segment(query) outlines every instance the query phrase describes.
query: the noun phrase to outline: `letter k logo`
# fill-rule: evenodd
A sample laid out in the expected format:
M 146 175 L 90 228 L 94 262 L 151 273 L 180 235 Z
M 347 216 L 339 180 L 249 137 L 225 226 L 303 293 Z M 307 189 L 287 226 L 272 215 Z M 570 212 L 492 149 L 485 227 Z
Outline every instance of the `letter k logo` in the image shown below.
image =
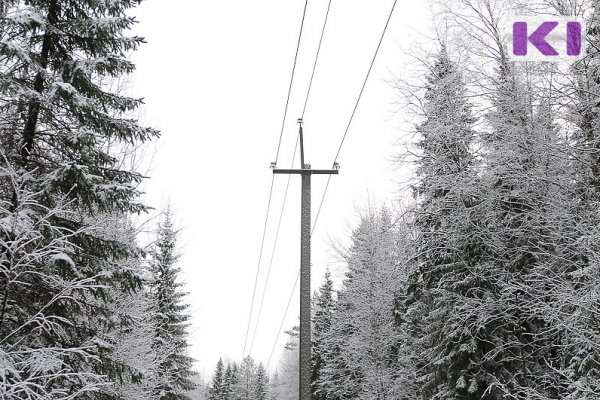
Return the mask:
M 526 56 L 528 51 L 528 42 L 531 42 L 544 56 L 558 56 L 559 54 L 554 47 L 553 47 L 546 41 L 546 37 L 557 27 L 559 23 L 554 21 L 552 22 L 544 22 L 528 37 L 528 29 L 527 22 L 515 22 L 513 25 L 513 52 L 515 56 Z

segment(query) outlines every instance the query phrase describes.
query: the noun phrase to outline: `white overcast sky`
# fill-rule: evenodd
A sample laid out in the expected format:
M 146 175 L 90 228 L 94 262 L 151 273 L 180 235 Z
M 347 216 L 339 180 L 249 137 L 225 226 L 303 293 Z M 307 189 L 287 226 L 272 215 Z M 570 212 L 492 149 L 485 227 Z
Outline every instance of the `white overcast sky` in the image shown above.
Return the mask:
M 146 187 L 146 203 L 159 208 L 170 200 L 181 231 L 182 268 L 193 316 L 190 341 L 198 372 L 210 376 L 219 357 L 232 360 L 241 358 L 271 178 L 270 161 L 274 162 L 304 0 L 232 0 L 210 1 L 186 0 L 147 0 L 133 12 L 139 21 L 134 30 L 148 41 L 132 58 L 138 67 L 132 81 L 134 95 L 146 98 L 142 122 L 162 130 Z M 313 289 L 319 286 L 328 265 L 338 280 L 344 272 L 333 254 L 331 240 L 346 240 L 356 219 L 356 208 L 373 201 L 378 203 L 395 200 L 400 172 L 391 163 L 395 143 L 402 133 L 402 117 L 393 114 L 396 93 L 387 82 L 394 74 L 402 75 L 408 57 L 402 52 L 420 39 L 420 33 L 430 32 L 431 18 L 427 0 L 399 0 L 377 60 L 339 159 L 341 175 L 333 177 L 313 239 Z M 333 0 L 315 79 L 304 120 L 306 159 L 315 168 L 330 168 L 393 0 Z M 299 266 L 300 177 L 294 176 L 291 183 L 262 314 L 251 355 L 266 364 Z M 296 73 L 278 166 L 289 168 L 297 132 L 296 120 L 300 115 L 328 0 L 309 0 Z M 287 177 L 277 176 L 255 305 L 260 301 Z M 317 209 L 327 177 L 313 176 L 313 213 Z M 283 328 L 288 329 L 299 321 L 298 289 Z M 287 337 L 281 334 L 271 368 L 275 364 Z

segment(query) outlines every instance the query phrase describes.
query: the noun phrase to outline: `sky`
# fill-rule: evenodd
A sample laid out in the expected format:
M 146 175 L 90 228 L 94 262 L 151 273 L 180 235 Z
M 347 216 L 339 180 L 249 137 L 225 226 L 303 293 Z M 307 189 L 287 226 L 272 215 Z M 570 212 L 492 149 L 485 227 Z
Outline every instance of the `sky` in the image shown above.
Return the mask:
M 300 0 L 233 0 L 211 1 L 183 0 L 146 0 L 132 12 L 139 22 L 133 30 L 148 41 L 131 57 L 138 67 L 130 82 L 133 95 L 146 98 L 140 117 L 144 124 L 160 129 L 162 137 L 145 155 L 151 160 L 148 180 L 144 185 L 146 203 L 160 209 L 171 203 L 180 232 L 181 269 L 192 317 L 189 340 L 197 371 L 208 379 L 220 357 L 234 361 L 241 360 L 258 262 L 272 172 L 268 166 L 275 160 L 304 2 Z M 399 95 L 388 81 L 405 73 L 411 46 L 429 31 L 431 16 L 427 0 L 399 1 L 338 160 L 341 167 L 339 176 L 333 176 L 312 239 L 312 287 L 317 289 L 329 268 L 339 285 L 345 269 L 334 247 L 346 244 L 362 207 L 396 202 L 399 189 L 408 172 L 393 163 L 398 141 L 407 131 L 402 110 L 393 104 Z M 394 0 L 333 0 L 304 120 L 305 159 L 314 168 L 330 168 L 344 132 L 392 4 Z M 300 177 L 291 177 L 285 209 L 281 211 L 288 176 L 276 176 L 246 354 L 254 335 L 251 357 L 266 364 L 273 347 L 275 352 L 269 368 L 273 371 L 285 343 L 285 333 L 275 341 L 299 267 Z M 279 168 L 289 168 L 298 131 L 297 120 L 301 114 L 328 1 L 309 0 L 278 163 Z M 316 175 L 312 178 L 313 221 L 328 177 Z M 299 303 L 297 288 L 283 326 L 286 330 L 298 323 Z M 260 321 L 255 320 L 272 254 L 273 260 Z M 280 214 L 281 226 L 275 251 L 273 245 Z

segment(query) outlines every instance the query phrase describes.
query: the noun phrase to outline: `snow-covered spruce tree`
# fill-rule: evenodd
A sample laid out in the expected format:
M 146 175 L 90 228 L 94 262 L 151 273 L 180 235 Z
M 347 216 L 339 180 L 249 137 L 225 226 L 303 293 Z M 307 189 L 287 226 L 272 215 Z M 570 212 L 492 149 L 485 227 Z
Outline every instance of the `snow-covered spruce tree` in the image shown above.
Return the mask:
M 134 70 L 134 65 L 126 59 L 128 53 L 134 51 L 144 40 L 140 37 L 129 37 L 124 34 L 135 21 L 125 13 L 139 1 L 116 0 L 109 3 L 101 1 L 80 2 L 76 1 L 39 0 L 27 2 L 18 2 L 7 10 L 6 17 L 2 19 L 3 35 L 0 42 L 0 54 L 3 58 L 3 65 L 0 71 L 2 98 L 2 143 L 7 152 L 7 162 L 50 179 L 42 193 L 46 202 L 51 203 L 54 194 L 65 194 L 85 211 L 108 211 L 137 212 L 146 208 L 135 200 L 139 193 L 136 188 L 142 177 L 139 173 L 119 169 L 116 158 L 106 150 L 120 143 L 140 144 L 159 135 L 157 131 L 140 126 L 136 120 L 126 117 L 142 104 L 142 100 L 125 97 L 111 92 L 105 87 L 109 80 L 125 76 Z
M 322 354 L 325 363 L 321 370 L 321 376 L 318 383 L 318 390 L 324 392 L 328 399 L 356 399 L 375 400 L 394 399 L 395 356 L 394 347 L 398 341 L 398 333 L 395 326 L 394 315 L 394 306 L 399 280 L 397 266 L 396 234 L 389 213 L 385 209 L 377 212 L 370 209 L 364 216 L 353 234 L 352 245 L 344 257 L 349 267 L 344 284 L 338 295 L 338 299 L 331 326 L 323 338 L 323 348 L 327 349 Z
M 363 380 L 362 371 L 360 367 L 356 365 L 357 360 L 353 358 L 348 351 L 348 343 L 353 333 L 357 331 L 356 322 L 350 316 L 354 308 L 350 298 L 347 302 L 338 292 L 338 298 L 332 324 L 322 337 L 319 352 L 324 362 L 321 368 L 319 378 L 316 384 L 316 391 L 325 395 L 327 399 L 338 400 L 359 399 Z M 351 279 L 350 271 L 347 275 L 347 279 Z
M 318 390 L 318 383 L 320 380 L 321 372 L 324 362 L 322 354 L 325 350 L 323 347 L 323 337 L 330 328 L 335 304 L 333 283 L 329 269 L 325 275 L 325 279 L 318 291 L 313 297 L 313 312 L 312 325 L 313 323 L 312 338 L 313 345 L 312 352 L 312 371 L 311 375 L 312 389 L 312 397 L 316 400 L 326 400 L 325 393 Z
M 232 363 L 228 363 L 224 376 L 223 381 L 223 399 L 228 400 L 236 400 L 235 393 L 235 387 L 237 386 L 238 378 L 238 365 L 234 362 Z
M 518 66 L 500 57 L 491 100 L 492 108 L 486 116 L 491 129 L 481 136 L 485 151 L 481 191 L 480 220 L 477 230 L 486 247 L 479 261 L 486 289 L 478 301 L 472 303 L 464 311 L 464 315 L 471 315 L 468 326 L 486 346 L 478 359 L 477 387 L 492 399 L 504 396 L 516 398 L 547 399 L 564 398 L 564 358 L 562 342 L 564 324 L 560 322 L 566 311 L 546 306 L 556 303 L 556 289 L 570 283 L 565 279 L 571 265 L 568 261 L 572 222 L 573 204 L 569 195 L 569 166 L 560 146 L 552 108 L 546 101 L 533 101 L 543 96 L 526 79 L 528 66 Z
M 78 1 L 39 0 L 23 2 L 3 2 L 3 16 L 0 22 L 0 147 L 2 151 L 0 166 L 9 173 L 0 178 L 0 202 L 5 205 L 2 218 L 34 222 L 29 227 L 30 237 L 26 254 L 35 254 L 36 250 L 60 243 L 63 249 L 58 258 L 38 257 L 29 259 L 25 267 L 21 254 L 2 246 L 0 260 L 4 272 L 0 276 L 0 348 L 25 354 L 40 354 L 50 357 L 44 363 L 39 357 L 36 366 L 5 364 L 15 375 L 3 375 L 16 385 L 25 384 L 23 390 L 7 398 L 72 398 L 77 396 L 93 399 L 100 385 L 128 373 L 128 368 L 113 359 L 102 334 L 122 321 L 107 306 L 115 294 L 139 289 L 141 280 L 137 271 L 128 267 L 128 260 L 141 257 L 141 253 L 135 244 L 107 238 L 106 227 L 90 216 L 99 214 L 124 215 L 146 209 L 136 200 L 142 175 L 123 169 L 109 148 L 118 148 L 122 144 L 139 145 L 159 134 L 155 130 L 143 127 L 127 116 L 141 104 L 141 100 L 124 97 L 110 92 L 103 83 L 110 79 L 117 79 L 133 71 L 134 67 L 125 57 L 143 41 L 138 37 L 126 37 L 125 32 L 135 21 L 125 13 L 137 3 L 129 1 Z M 0 239 L 4 243 L 13 243 L 24 232 L 2 229 Z M 47 382 L 35 381 L 42 372 Z M 12 184 L 15 180 L 21 182 L 19 187 Z M 77 286 L 73 282 L 87 282 Z
M 225 385 L 224 378 L 225 380 L 224 372 L 225 374 L 223 360 L 220 358 L 215 369 L 210 387 L 209 388 L 209 400 L 225 400 Z M 230 374 L 231 369 L 228 365 L 227 370 Z
M 15 184 L 13 191 L 17 197 L 15 210 L 0 208 L 3 232 L 9 235 L 10 239 L 3 241 L 6 259 L 18 262 L 2 264 L 2 272 L 12 284 L 21 282 L 32 274 L 38 274 L 38 278 L 54 289 L 55 295 L 46 303 L 38 303 L 39 309 L 33 318 L 22 320 L 20 314 L 22 304 L 12 306 L 15 311 L 6 317 L 8 321 L 20 324 L 0 340 L 5 343 L 21 332 L 31 330 L 33 338 L 22 337 L 20 341 L 0 351 L 0 357 L 10 373 L 4 375 L 5 380 L 0 386 L 0 398 L 20 398 L 19 394 L 33 398 L 62 398 L 70 395 L 68 390 L 63 387 L 52 387 L 52 382 L 66 375 L 70 380 L 79 380 L 87 386 L 79 390 L 89 398 L 110 398 L 147 399 L 155 373 L 155 356 L 150 346 L 152 335 L 145 313 L 148 301 L 146 291 L 124 292 L 119 288 L 103 288 L 111 302 L 96 297 L 78 298 L 79 291 L 97 289 L 99 285 L 95 278 L 80 277 L 67 280 L 38 271 L 35 261 L 44 260 L 60 269 L 62 262 L 72 266 L 70 237 L 77 234 L 93 234 L 103 239 L 131 245 L 135 242 L 135 233 L 127 217 L 102 214 L 93 217 L 93 223 L 87 223 L 87 231 L 73 232 L 66 229 L 58 230 L 50 225 L 55 214 L 74 215 L 67 205 L 59 205 L 50 211 L 35 201 L 35 194 L 27 192 L 25 182 L 19 179 L 19 173 L 5 171 L 0 176 L 9 178 Z M 103 314 L 87 320 L 87 330 L 96 333 L 87 346 L 67 348 L 53 346 L 39 347 L 31 345 L 30 340 L 37 343 L 45 330 L 54 330 L 58 337 L 65 334 L 60 321 L 48 311 L 61 304 L 68 304 L 69 301 L 104 310 Z M 116 372 L 106 377 L 96 375 L 87 364 L 79 364 L 78 369 L 66 367 L 61 361 L 61 357 L 85 357 L 92 347 L 104 363 L 112 363 Z M 139 272 L 142 268 L 140 258 L 120 259 L 120 267 Z M 33 179 L 30 174 L 20 170 L 24 180 Z M 107 323 L 105 315 L 110 315 L 111 321 Z M 28 212 L 31 207 L 38 213 Z M 49 235 L 54 229 L 57 236 Z
M 254 400 L 256 397 L 256 382 L 257 366 L 254 360 L 250 356 L 246 356 L 242 361 L 238 369 L 238 377 L 237 384 L 234 389 L 235 393 L 235 398 L 241 400 Z
M 267 400 L 269 392 L 269 378 L 265 369 L 261 362 L 257 367 L 256 372 L 254 392 L 254 400 Z
M 208 400 L 267 400 L 269 395 L 270 387 L 269 378 L 262 363 L 257 364 L 250 356 L 246 356 L 243 360 L 239 367 L 236 363 L 228 363 L 225 368 L 221 358 L 217 364 L 208 393 Z
M 473 354 L 479 346 L 475 333 L 465 329 L 465 323 L 459 319 L 458 308 L 464 306 L 467 296 L 477 296 L 479 283 L 473 269 L 479 257 L 479 248 L 472 234 L 471 213 L 475 202 L 476 158 L 473 152 L 475 138 L 474 119 L 462 76 L 456 64 L 449 59 L 446 48 L 442 47 L 431 66 L 427 79 L 422 111 L 423 121 L 418 126 L 420 156 L 417 162 L 418 185 L 414 188 L 418 204 L 416 220 L 418 268 L 410 275 L 409 284 L 404 329 L 410 331 L 417 339 L 413 343 L 422 393 L 425 398 L 480 398 L 482 394 L 467 382 L 474 382 Z
M 95 354 L 102 345 L 96 346 L 96 335 L 85 341 L 77 342 L 70 337 L 69 323 L 76 320 L 72 317 L 68 320 L 55 310 L 64 307 L 78 312 L 86 305 L 76 297 L 82 292 L 92 292 L 98 288 L 97 277 L 76 276 L 69 274 L 62 276 L 57 272 L 75 267 L 73 236 L 91 233 L 84 228 L 73 230 L 57 227 L 53 221 L 57 214 L 66 217 L 75 217 L 68 204 L 56 203 L 51 209 L 38 202 L 38 193 L 30 191 L 30 181 L 36 179 L 29 173 L 22 170 L 17 171 L 0 166 L 0 179 L 14 195 L 14 199 L 0 201 L 0 228 L 1 238 L 0 270 L 2 281 L 2 309 L 0 331 L 0 399 L 66 399 L 72 396 L 71 388 L 76 386 L 75 393 L 90 393 L 98 391 L 106 382 L 101 375 L 88 372 L 85 361 L 99 361 Z M 38 286 L 49 292 L 35 293 Z
M 183 284 L 178 280 L 180 269 L 176 266 L 179 256 L 176 249 L 177 233 L 173 226 L 170 208 L 164 213 L 164 220 L 159 223 L 157 238 L 152 254 L 151 267 L 152 278 L 149 284 L 153 297 L 151 312 L 153 316 L 155 333 L 153 343 L 153 347 L 157 353 L 164 355 L 159 364 L 159 380 L 154 393 L 157 399 L 164 400 L 187 400 L 186 391 L 194 389 L 191 377 L 194 373 L 192 369 L 193 359 L 188 356 L 187 330 L 190 317 L 186 312 L 188 305 L 183 301 L 187 293 L 182 291 Z

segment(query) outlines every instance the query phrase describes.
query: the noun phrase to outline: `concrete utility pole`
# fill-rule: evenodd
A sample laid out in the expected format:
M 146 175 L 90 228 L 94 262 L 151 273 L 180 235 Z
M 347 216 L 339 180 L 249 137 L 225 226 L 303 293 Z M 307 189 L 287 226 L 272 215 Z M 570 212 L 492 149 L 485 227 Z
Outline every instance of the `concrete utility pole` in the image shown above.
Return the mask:
M 310 308 L 311 304 L 311 264 L 310 260 L 311 248 L 311 175 L 316 174 L 324 174 L 329 175 L 338 173 L 338 169 L 326 170 L 312 170 L 310 164 L 305 164 L 304 157 L 304 149 L 302 119 L 298 119 L 300 147 L 301 169 L 273 169 L 273 174 L 300 174 L 302 181 L 301 206 L 301 263 L 300 286 L 300 346 L 299 369 L 299 400 L 311 400 L 311 349 L 312 345 L 311 330 L 311 312 Z

